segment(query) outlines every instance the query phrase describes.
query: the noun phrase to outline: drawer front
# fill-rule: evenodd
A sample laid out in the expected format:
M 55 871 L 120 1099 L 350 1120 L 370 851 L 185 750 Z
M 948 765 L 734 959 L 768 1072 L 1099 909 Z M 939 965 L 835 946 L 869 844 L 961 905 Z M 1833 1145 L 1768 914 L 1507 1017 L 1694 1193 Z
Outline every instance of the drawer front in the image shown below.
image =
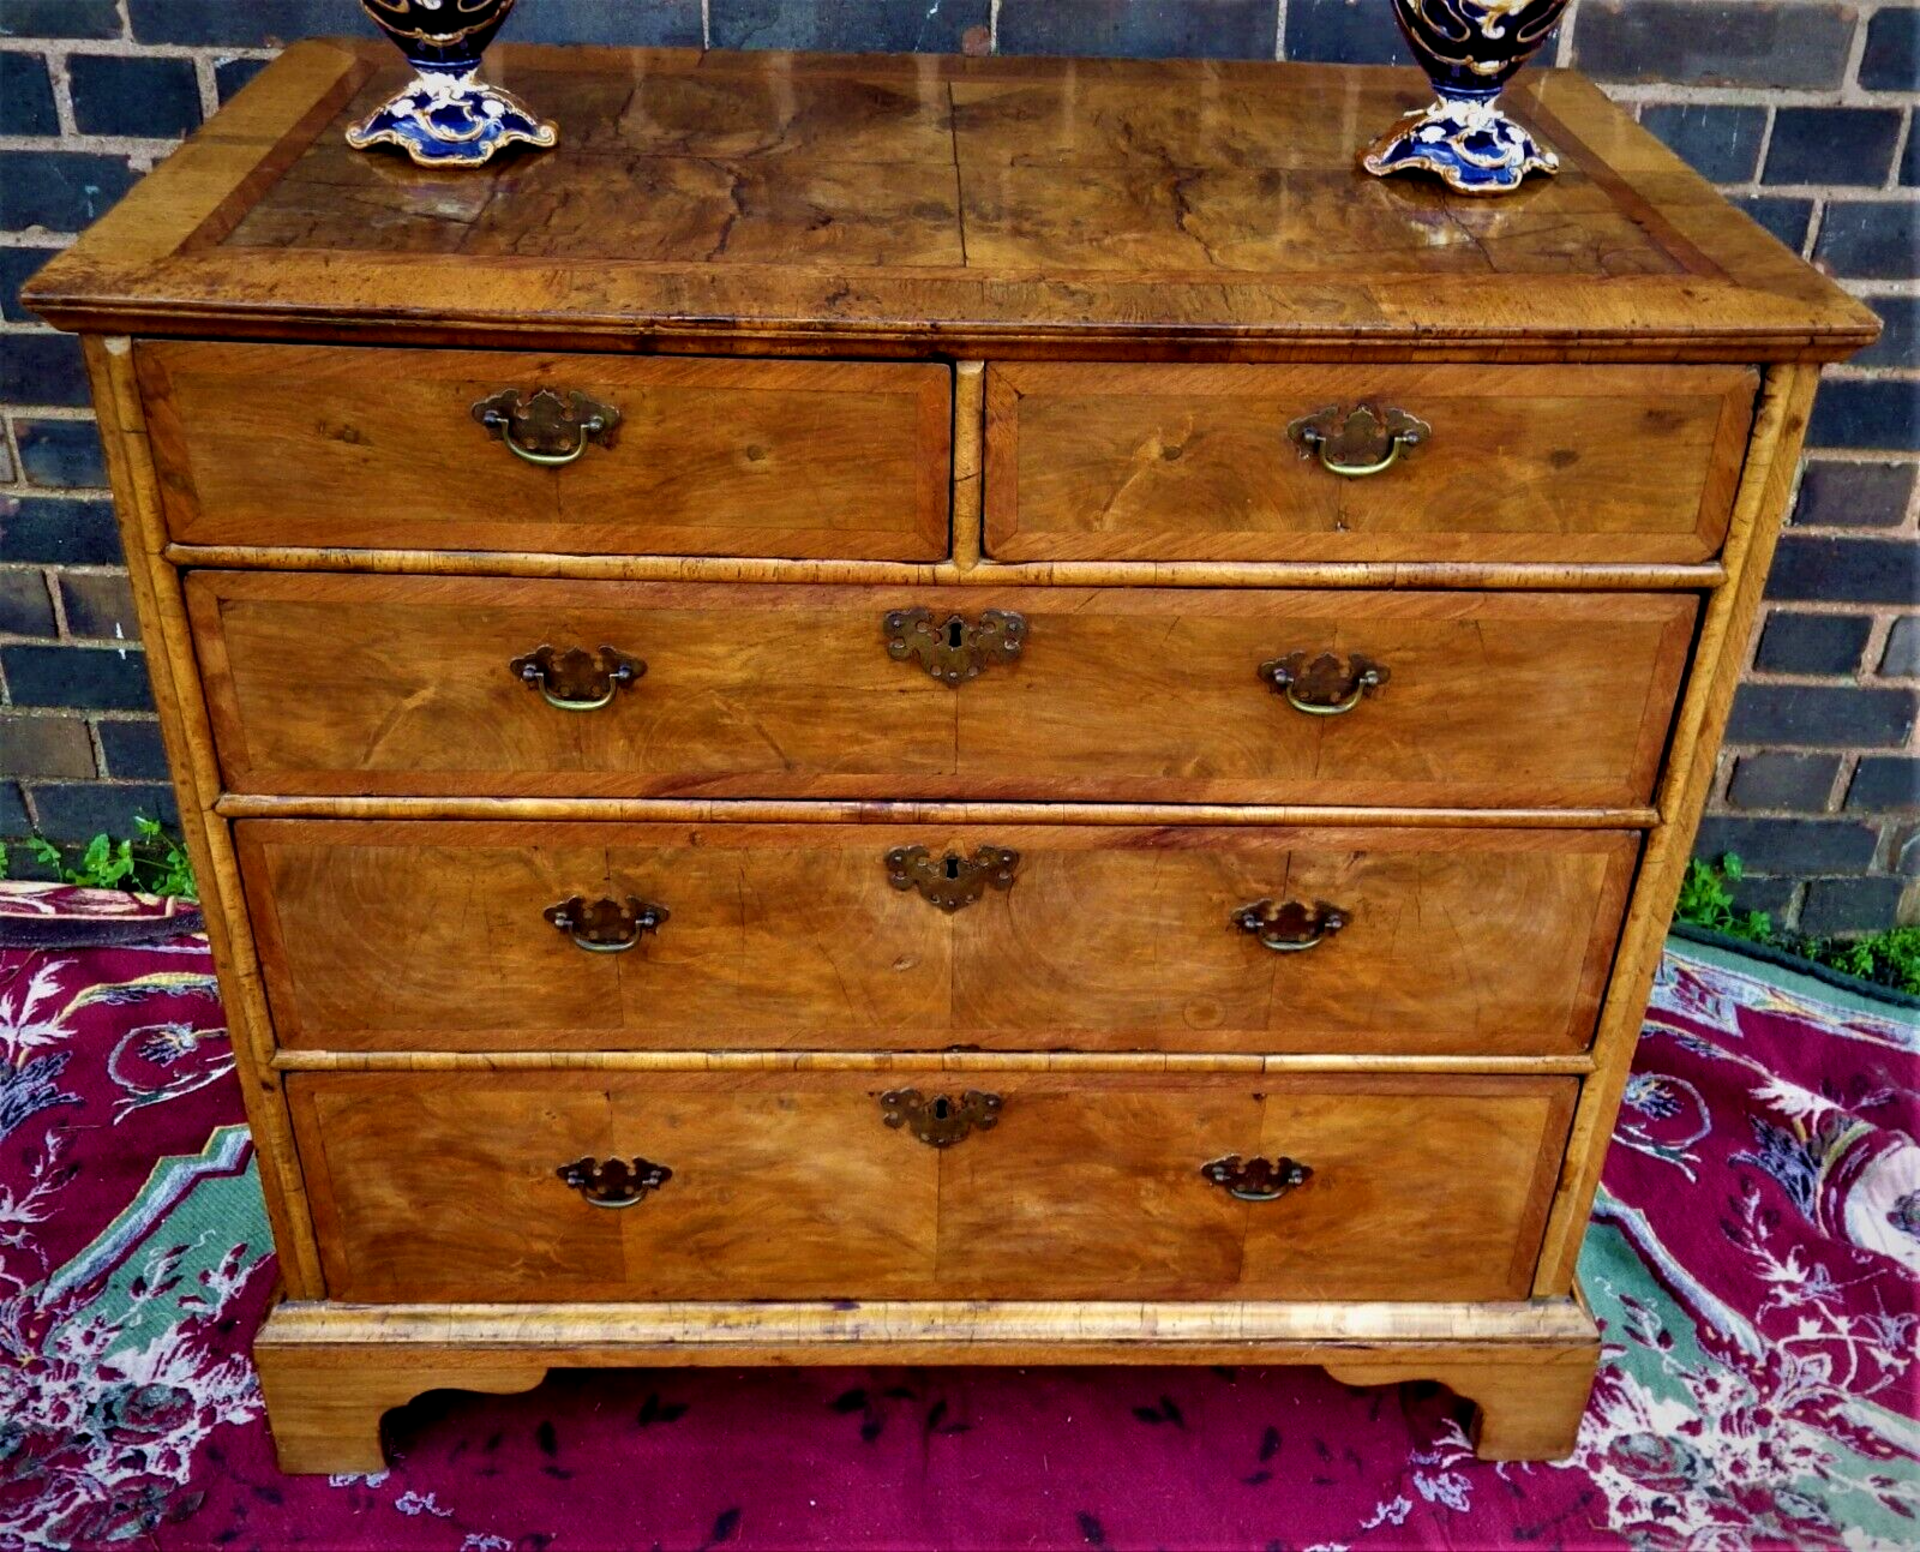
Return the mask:
M 296 1074 L 287 1085 L 331 1297 L 352 1302 L 843 1297 L 1386 1299 L 1514 1299 L 1526 1296 L 1578 1081 L 1547 1078 L 1278 1078 L 1258 1080 L 973 1072 L 963 1074 Z M 938 1148 L 914 1134 L 952 1135 L 984 1112 L 967 1094 L 996 1096 L 993 1125 Z M 558 1173 L 571 1163 L 619 1159 L 627 1178 L 587 1169 L 572 1186 Z M 672 1172 L 656 1189 L 635 1190 L 636 1161 Z M 1202 1173 L 1206 1165 L 1237 1157 L 1220 1171 L 1249 1201 Z M 1312 1172 L 1296 1184 L 1283 1159 Z M 595 1206 L 592 1193 L 631 1205 Z
M 1500 1054 L 1571 1053 L 1588 1043 L 1621 917 L 1638 839 L 1633 833 L 1532 830 L 1004 827 L 957 832 L 889 825 L 645 825 L 243 821 L 236 829 L 278 1034 L 287 1047 L 343 1049 L 1032 1049 Z M 927 898 L 956 888 L 954 910 Z
M 1750 367 L 1219 366 L 996 363 L 988 372 L 987 552 L 1005 561 L 1082 558 L 1269 561 L 1694 562 L 1713 556 L 1724 538 L 1758 384 Z M 1329 409 L 1345 438 L 1316 443 L 1289 429 Z M 1379 436 L 1347 419 L 1362 404 L 1375 410 Z M 1395 449 L 1388 426 L 1409 428 L 1419 439 Z M 1360 476 L 1333 471 L 1371 468 L 1391 457 L 1390 465 Z
M 1086 799 L 1465 806 L 1610 805 L 1643 803 L 1651 791 L 1698 604 L 1690 595 L 1301 592 L 1038 588 L 894 588 L 600 583 L 200 572 L 187 584 L 227 784 L 260 793 Z M 974 679 L 953 688 L 887 647 L 886 616 L 916 607 L 961 633 L 1011 611 L 1026 623 L 1020 655 L 994 654 Z M 522 675 L 540 646 L 594 656 L 598 667 L 563 679 L 565 698 L 604 702 L 592 711 L 557 709 Z M 1262 665 L 1308 664 L 1331 655 L 1330 683 L 1276 685 Z M 1359 658 L 1386 676 L 1376 690 L 1346 690 Z M 1304 696 L 1331 696 L 1345 714 L 1320 714 Z
M 947 554 L 951 396 L 948 369 L 930 364 L 784 361 L 144 342 L 135 349 L 171 536 L 191 544 L 924 560 Z M 475 416 L 475 405 L 516 391 L 521 413 L 504 429 L 526 452 L 567 463 L 531 463 Z M 574 393 L 618 414 L 610 432 L 584 435 Z

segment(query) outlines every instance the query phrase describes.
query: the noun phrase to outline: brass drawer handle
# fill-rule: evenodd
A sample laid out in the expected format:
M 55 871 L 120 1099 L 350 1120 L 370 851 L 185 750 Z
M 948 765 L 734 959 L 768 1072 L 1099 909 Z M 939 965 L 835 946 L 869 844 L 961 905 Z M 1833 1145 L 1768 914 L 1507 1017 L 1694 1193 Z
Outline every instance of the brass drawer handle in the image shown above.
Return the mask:
M 1294 900 L 1278 903 L 1270 899 L 1262 899 L 1237 909 L 1230 918 L 1233 925 L 1256 937 L 1263 946 L 1273 951 L 1286 953 L 1310 950 L 1348 925 L 1351 919 L 1350 913 L 1324 901 L 1317 901 L 1310 907 Z
M 549 705 L 561 710 L 583 712 L 609 706 L 620 689 L 632 685 L 647 672 L 645 662 L 605 645 L 591 653 L 579 648 L 558 649 L 544 644 L 531 653 L 512 659 L 508 666 L 514 676 L 539 692 Z
M 950 914 L 978 901 L 989 886 L 1004 892 L 1012 887 L 1019 858 L 1017 850 L 982 844 L 970 860 L 950 851 L 935 859 L 926 846 L 898 847 L 886 852 L 883 861 L 891 887 L 901 891 L 914 890 L 939 909 Z
M 939 1149 L 957 1144 L 976 1130 L 985 1131 L 997 1126 L 1004 1099 L 996 1094 L 973 1090 L 965 1091 L 956 1099 L 944 1094 L 927 1097 L 914 1088 L 888 1091 L 879 1096 L 884 1124 L 893 1129 L 907 1128 L 920 1142 Z
M 1252 1202 L 1279 1200 L 1312 1178 L 1314 1171 L 1308 1166 L 1285 1156 L 1270 1160 L 1259 1157 L 1244 1160 L 1237 1154 L 1206 1163 L 1199 1172 L 1209 1181 L 1219 1186 L 1236 1199 Z
M 520 459 L 543 468 L 568 465 L 582 456 L 592 441 L 610 449 L 621 417 L 619 410 L 575 389 L 563 397 L 550 388 L 540 388 L 524 399 L 519 389 L 502 390 L 472 405 L 471 415 Z
M 1349 407 L 1333 404 L 1289 424 L 1288 435 L 1305 458 L 1317 452 L 1324 469 L 1345 478 L 1362 478 L 1386 472 L 1406 452 L 1431 437 L 1431 426 L 1406 412 L 1392 407 L 1378 408 L 1365 402 Z
M 602 1161 L 586 1156 L 556 1169 L 556 1176 L 569 1187 L 578 1191 L 588 1204 L 598 1208 L 619 1209 L 636 1205 L 673 1178 L 673 1171 L 667 1166 L 636 1157 L 629 1161 L 616 1157 Z
M 958 612 L 938 621 L 932 610 L 924 608 L 889 611 L 881 621 L 888 655 L 896 661 L 917 660 L 931 676 L 954 688 L 977 677 L 990 664 L 1012 662 L 1020 657 L 1029 628 L 1024 617 L 1011 611 L 984 610 L 972 624 Z
M 1362 654 L 1352 654 L 1344 663 L 1336 654 L 1324 653 L 1309 659 L 1307 652 L 1296 652 L 1260 664 L 1258 674 L 1297 711 L 1312 716 L 1333 716 L 1350 712 L 1391 678 L 1389 669 Z
M 629 896 L 623 902 L 606 897 L 590 903 L 577 895 L 542 912 L 544 918 L 583 951 L 602 954 L 621 953 L 634 949 L 644 934 L 655 931 L 671 916 L 667 908 Z

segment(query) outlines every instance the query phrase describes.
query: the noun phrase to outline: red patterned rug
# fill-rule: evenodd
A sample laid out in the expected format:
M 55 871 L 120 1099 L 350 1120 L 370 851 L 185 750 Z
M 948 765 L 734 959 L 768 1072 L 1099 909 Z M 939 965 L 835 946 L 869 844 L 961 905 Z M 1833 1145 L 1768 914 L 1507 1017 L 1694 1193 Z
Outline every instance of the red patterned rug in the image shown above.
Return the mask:
M 373 1477 L 285 1478 L 275 1471 L 247 1353 L 274 1272 L 205 942 L 126 896 L 0 884 L 0 1016 L 0 1545 L 30 1547 L 547 1549 L 1218 1548 L 1324 1552 L 1352 1548 L 1910 1548 L 1920 1545 L 1919 1167 L 1915 1017 L 1769 966 L 1677 943 L 1662 972 L 1581 1270 L 1608 1348 L 1575 1459 L 1559 1465 L 1484 1465 L 1470 1457 L 1451 1396 L 1430 1386 L 1351 1392 L 1317 1372 L 1291 1369 L 681 1371 L 559 1374 L 525 1397 L 430 1396 L 389 1420 L 394 1466 Z

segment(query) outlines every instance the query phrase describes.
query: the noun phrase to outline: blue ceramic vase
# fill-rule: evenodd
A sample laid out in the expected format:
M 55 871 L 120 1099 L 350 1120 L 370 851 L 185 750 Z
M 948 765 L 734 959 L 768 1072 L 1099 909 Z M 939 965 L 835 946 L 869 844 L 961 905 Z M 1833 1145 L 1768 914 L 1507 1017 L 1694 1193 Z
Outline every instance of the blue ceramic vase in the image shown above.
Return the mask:
M 1517 188 L 1530 172 L 1557 173 L 1559 160 L 1496 106 L 1501 88 L 1539 48 L 1566 8 L 1568 0 L 1393 0 L 1396 18 L 1417 59 L 1435 87 L 1436 102 L 1407 116 L 1363 153 L 1365 169 L 1381 176 L 1410 168 L 1433 172 L 1456 192 L 1494 195 Z
M 517 0 L 361 0 L 362 8 L 399 47 L 417 74 L 403 90 L 346 131 L 347 142 L 358 150 L 388 144 L 402 149 L 422 166 L 479 166 L 505 146 L 518 143 L 545 149 L 557 144 L 557 126 L 537 118 L 517 96 L 476 79 L 481 57 Z

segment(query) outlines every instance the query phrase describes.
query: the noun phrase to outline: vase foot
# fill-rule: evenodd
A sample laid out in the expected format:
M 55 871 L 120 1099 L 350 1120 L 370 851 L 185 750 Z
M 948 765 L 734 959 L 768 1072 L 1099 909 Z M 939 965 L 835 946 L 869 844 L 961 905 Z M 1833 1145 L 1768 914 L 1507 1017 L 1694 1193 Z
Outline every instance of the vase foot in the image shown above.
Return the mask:
M 358 150 L 386 144 L 402 148 L 418 166 L 481 166 L 507 145 L 524 144 L 540 149 L 552 148 L 559 138 L 556 124 L 538 118 L 514 93 L 476 80 L 473 76 L 420 75 L 365 118 L 346 129 L 347 144 Z
M 1368 172 L 1383 176 L 1411 168 L 1435 172 L 1451 190 L 1468 194 L 1497 194 L 1517 189 L 1529 173 L 1555 174 L 1560 167 L 1556 154 L 1538 144 L 1526 130 L 1489 101 L 1441 100 L 1407 115 L 1363 153 L 1362 164 Z

